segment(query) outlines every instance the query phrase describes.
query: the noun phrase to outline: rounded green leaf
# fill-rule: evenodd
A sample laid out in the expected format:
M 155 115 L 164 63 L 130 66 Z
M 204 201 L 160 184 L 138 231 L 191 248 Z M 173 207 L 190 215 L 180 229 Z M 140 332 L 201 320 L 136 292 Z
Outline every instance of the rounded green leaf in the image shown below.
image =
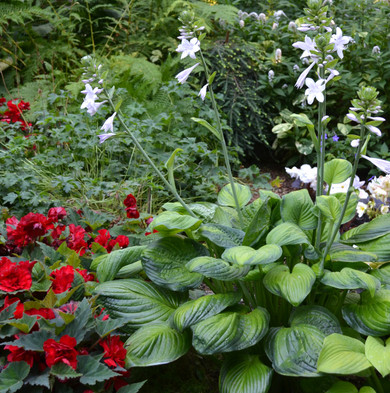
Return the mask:
M 323 215 L 330 220 L 335 222 L 339 217 L 340 216 L 342 207 L 339 201 L 336 197 L 332 196 L 331 196 L 322 195 L 317 197 L 316 201 L 316 205 Z
M 246 266 L 232 265 L 224 260 L 205 256 L 207 257 L 198 257 L 193 259 L 186 264 L 186 268 L 191 272 L 195 272 L 201 274 L 206 277 L 224 281 L 229 281 L 237 279 L 246 276 L 250 269 L 250 266 Z
M 365 347 L 365 354 L 367 358 L 375 368 L 379 371 L 383 378 L 390 374 L 390 337 L 386 341 L 386 346 L 380 338 L 376 337 L 368 336 L 366 340 Z
M 326 393 L 358 393 L 358 390 L 352 383 L 343 381 L 337 381 L 328 391 L 327 389 Z
M 346 223 L 355 217 L 357 204 L 359 201 L 358 195 L 354 191 L 350 196 L 347 207 L 342 220 L 341 224 L 342 224 Z M 346 193 L 336 193 L 332 195 L 339 200 L 342 207 L 344 205 L 346 198 Z
M 199 353 L 207 355 L 211 354 L 236 351 L 247 348 L 254 345 L 261 340 L 267 331 L 269 322 L 269 315 L 268 311 L 259 307 L 247 314 L 243 314 L 236 312 L 225 312 L 206 319 L 192 326 L 193 334 L 193 346 Z
M 231 184 L 226 184 L 221 190 L 218 195 L 218 203 L 223 206 L 237 207 L 234 198 Z M 239 183 L 234 183 L 235 191 L 237 196 L 239 207 L 243 207 L 249 202 L 252 197 L 252 195 L 249 187 L 245 185 L 237 184 Z
M 203 278 L 202 274 L 190 272 L 185 266 L 187 262 L 196 257 L 209 255 L 207 249 L 200 244 L 191 239 L 176 237 L 164 237 L 150 244 L 144 252 L 142 258 L 142 264 L 147 275 L 152 281 L 158 285 L 164 286 L 172 290 L 179 291 L 183 291 L 197 286 L 202 282 Z
M 342 183 L 350 177 L 352 173 L 352 165 L 349 161 L 342 159 L 334 159 L 324 164 L 324 180 L 328 185 Z
M 125 344 L 127 350 L 126 361 L 126 367 L 142 367 L 165 364 L 172 362 L 185 354 L 189 349 L 191 345 L 191 340 L 189 331 L 179 332 L 165 323 L 157 323 L 142 327 L 129 337 Z
M 342 307 L 342 314 L 344 319 L 350 327 L 365 335 L 380 336 L 390 334 L 390 291 L 383 289 L 378 291 L 377 291 L 373 297 L 367 292 L 363 292 L 361 295 L 361 302 L 358 304 L 347 304 Z
M 266 393 L 270 387 L 273 370 L 265 365 L 259 360 L 258 356 L 246 354 L 236 354 L 238 355 L 228 357 L 224 362 L 221 368 L 219 383 L 219 389 L 220 393 Z
M 372 366 L 365 356 L 365 348 L 363 343 L 356 339 L 335 333 L 326 337 L 318 361 L 318 371 L 326 373 L 344 375 L 355 374 L 364 370 Z
M 377 258 L 377 262 L 386 262 L 386 263 L 390 261 L 390 233 L 379 238 L 363 243 L 359 243 L 358 245 L 361 250 L 375 254 Z
M 195 300 L 190 301 L 183 304 L 177 309 L 175 311 L 172 316 L 172 320 L 174 327 L 180 331 L 203 320 L 213 316 L 219 313 L 228 307 L 239 302 L 241 299 L 241 294 L 237 291 L 232 293 L 219 294 L 213 295 L 203 296 Z
M 276 244 L 280 246 L 288 245 L 305 244 L 311 244 L 305 233 L 296 225 L 292 223 L 287 222 L 279 225 L 272 229 L 267 236 L 266 241 L 267 244 Z
M 166 236 L 173 235 L 183 231 L 190 230 L 195 230 L 201 225 L 202 221 L 194 217 L 187 215 L 182 215 L 176 212 L 167 211 L 158 215 L 148 227 L 152 230 L 156 230 L 162 234 Z
M 170 316 L 182 302 L 183 298 L 180 294 L 162 289 L 155 286 L 154 284 L 135 279 L 127 279 L 125 280 L 117 280 L 100 284 L 95 288 L 95 292 L 99 295 L 98 300 L 107 310 L 110 316 L 114 318 L 125 318 L 129 320 L 128 326 L 132 328 L 137 328 L 146 324 L 157 321 L 166 321 Z
M 292 273 L 291 274 L 288 266 L 284 265 L 277 266 L 271 269 L 265 276 L 263 281 L 266 288 L 272 293 L 285 299 L 294 306 L 298 306 L 307 296 L 310 292 L 313 285 L 316 279 L 316 276 L 313 270 L 307 265 L 299 263 L 294 266 Z
M 200 227 L 198 232 L 202 235 L 201 236 L 209 240 L 218 246 L 225 248 L 235 247 L 241 245 L 245 234 L 244 232 L 238 229 L 232 228 L 228 226 L 217 224 L 205 224 Z
M 277 260 L 282 256 L 282 250 L 280 246 L 275 244 L 269 244 L 264 246 L 257 250 L 250 247 L 244 246 L 233 247 L 225 250 L 221 257 L 223 259 L 234 264 L 241 265 L 241 266 L 248 265 L 263 265 L 275 262 Z

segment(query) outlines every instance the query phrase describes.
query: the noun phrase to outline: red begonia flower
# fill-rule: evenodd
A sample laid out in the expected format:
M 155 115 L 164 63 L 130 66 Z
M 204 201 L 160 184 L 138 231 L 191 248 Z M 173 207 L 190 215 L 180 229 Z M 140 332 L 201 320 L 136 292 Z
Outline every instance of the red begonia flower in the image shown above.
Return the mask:
M 41 317 L 48 320 L 54 319 L 56 316 L 53 310 L 49 308 L 43 308 L 37 309 L 33 308 L 25 311 L 25 314 L 32 316 L 36 315 L 39 320 Z
M 67 214 L 66 210 L 62 207 L 52 207 L 54 208 L 50 208 L 48 212 L 48 219 L 51 223 L 58 222 L 58 220 L 63 219 Z
M 69 227 L 70 235 L 67 240 L 68 247 L 74 250 L 80 254 L 78 255 L 84 255 L 85 251 L 85 250 L 88 246 L 88 245 L 84 239 L 86 232 L 81 226 L 75 226 L 74 224 L 70 224 Z
M 66 291 L 71 288 L 72 283 L 74 279 L 74 269 L 71 265 L 67 265 L 60 268 L 54 271 L 49 275 L 54 278 L 52 285 L 53 292 L 57 294 L 62 293 Z
M 76 268 L 76 270 L 83 278 L 85 282 L 89 281 L 93 281 L 95 280 L 95 276 L 87 271 L 86 269 L 80 269 Z
M 45 353 L 46 359 L 46 364 L 50 367 L 56 364 L 61 362 L 66 364 L 76 370 L 77 364 L 77 358 L 78 352 L 75 348 L 77 342 L 75 338 L 65 335 L 60 338 L 59 343 L 53 339 L 49 339 L 44 342 L 43 347 Z
M 43 214 L 37 213 L 28 213 L 26 216 L 22 217 L 18 225 L 27 235 L 33 239 L 42 236 L 46 233 L 48 229 L 47 227 L 49 223 L 47 219 Z
M 61 236 L 62 232 L 64 232 L 66 228 L 66 226 L 62 224 L 59 224 L 52 230 L 50 234 L 53 239 L 57 239 Z
M 21 303 L 19 298 L 15 297 L 13 298 L 9 298 L 8 294 L 4 299 L 4 303 L 3 307 L 0 308 L 0 312 L 4 310 L 14 303 L 18 303 L 16 307 L 16 309 L 14 313 L 14 318 L 17 319 L 21 319 L 23 316 L 24 311 L 24 307 L 23 303 Z
M 33 367 L 34 361 L 39 361 L 39 355 L 37 352 L 31 351 L 27 351 L 23 348 L 17 346 L 7 345 L 3 348 L 11 352 L 7 357 L 7 361 L 10 362 L 21 361 L 25 361 L 30 367 L 31 369 L 32 365 Z
M 123 203 L 128 208 L 132 208 L 136 207 L 136 199 L 132 194 L 128 194 Z
M 119 366 L 123 368 L 125 364 L 125 359 L 127 351 L 124 347 L 124 345 L 119 336 L 109 336 L 104 340 L 99 343 L 104 348 L 104 356 L 103 354 L 104 362 L 109 366 L 115 368 Z
M 5 257 L 0 258 L 0 290 L 7 292 L 12 292 L 22 290 L 30 290 L 32 283 L 32 277 L 31 272 L 33 267 L 36 262 L 24 261 L 17 263 L 11 261 Z
M 118 244 L 120 248 L 127 248 L 125 247 L 129 246 L 129 239 L 128 237 L 123 235 L 119 235 L 116 239 L 112 239 L 109 243 L 107 249 L 108 252 L 111 252 L 115 245 Z
M 102 229 L 98 231 L 99 235 L 94 239 L 94 243 L 95 242 L 101 245 L 105 248 L 107 248 L 108 245 L 111 238 L 109 231 L 105 229 Z
M 75 313 L 77 309 L 79 304 L 78 302 L 70 301 L 70 302 L 61 306 L 58 310 L 64 313 L 73 314 Z

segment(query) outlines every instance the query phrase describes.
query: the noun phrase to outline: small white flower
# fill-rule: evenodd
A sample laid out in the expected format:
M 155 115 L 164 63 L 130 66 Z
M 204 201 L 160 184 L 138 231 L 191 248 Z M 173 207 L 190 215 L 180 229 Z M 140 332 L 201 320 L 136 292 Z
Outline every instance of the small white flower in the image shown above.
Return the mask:
M 369 131 L 373 132 L 375 134 L 380 137 L 382 134 L 380 130 L 378 130 L 380 129 L 371 125 L 370 125 L 365 126 L 369 129 Z
M 351 37 L 342 35 L 342 31 L 338 26 L 336 29 L 336 34 L 333 34 L 329 42 L 334 44 L 334 51 L 336 51 L 338 55 L 342 60 L 343 57 L 343 50 L 347 49 L 346 48 L 345 45 L 346 45 L 350 42 L 351 38 Z
M 88 101 L 86 105 L 88 114 L 91 116 L 93 116 L 99 109 L 103 104 L 107 102 L 107 101 L 98 102 L 94 101 Z
M 316 63 L 317 62 L 312 62 L 314 63 L 311 63 L 309 67 L 308 67 L 302 72 L 297 81 L 295 85 L 295 87 L 296 87 L 300 89 L 304 86 L 306 78 L 310 71 Z M 306 58 L 305 60 L 307 60 Z
M 380 208 L 380 210 L 381 214 L 385 214 L 389 213 L 389 206 L 387 205 L 382 205 Z
M 361 123 L 361 120 L 359 120 L 355 113 L 349 113 L 345 116 L 349 119 L 355 122 L 360 123 Z
M 329 67 L 328 72 L 329 70 L 330 74 L 326 80 L 326 84 L 327 83 L 336 76 L 340 75 L 339 74 L 339 71 L 338 71 L 334 69 L 330 69 Z
M 368 116 L 367 118 L 371 120 L 378 121 L 382 121 L 382 122 L 386 120 L 385 118 L 381 117 L 374 117 Z
M 272 30 L 274 30 L 278 28 L 279 24 L 276 22 L 274 22 L 272 26 Z
M 275 12 L 274 15 L 276 19 L 277 20 L 278 20 L 283 16 L 287 17 L 286 16 L 286 14 L 281 10 L 279 10 Z
M 372 50 L 372 55 L 379 54 L 380 54 L 380 47 L 378 46 L 374 46 Z
M 191 67 L 186 69 L 175 76 L 176 79 L 178 79 L 178 82 L 182 84 L 185 83 L 191 73 L 199 64 L 200 63 L 196 63 L 195 65 Z
M 288 30 L 295 32 L 297 30 L 297 26 L 295 22 L 294 21 L 290 21 L 288 26 Z
M 318 29 L 317 28 L 317 27 L 310 24 L 302 24 L 296 29 L 302 32 L 310 31 Z
M 298 72 L 300 71 L 300 68 L 296 63 L 293 67 L 294 74 L 296 72 Z
M 242 29 L 245 25 L 245 21 L 244 20 L 240 20 L 239 23 L 239 25 Z
M 258 16 L 258 19 L 264 23 L 266 22 L 266 15 L 264 13 L 260 13 Z
M 200 41 L 195 37 L 188 41 L 187 39 L 183 38 L 182 42 L 178 47 L 176 50 L 177 52 L 182 53 L 181 58 L 182 59 L 183 59 L 188 56 L 189 56 L 193 59 L 197 59 L 195 53 L 200 50 Z
M 268 73 L 268 79 L 270 83 L 273 81 L 274 77 L 275 74 L 273 70 L 270 70 Z
M 100 79 L 98 82 L 98 84 L 103 84 L 103 79 Z
M 366 211 L 368 206 L 368 205 L 361 202 L 358 202 L 356 209 L 356 211 L 358 215 L 358 217 L 360 217 L 361 218 Z
M 114 133 L 108 133 L 99 135 L 98 136 L 100 140 L 99 143 L 103 143 L 104 142 L 109 138 L 112 136 L 117 135 Z
M 316 44 L 314 40 L 307 36 L 305 36 L 305 41 L 299 41 L 292 44 L 293 47 L 298 48 L 304 51 L 302 55 L 301 54 L 301 58 L 308 57 L 312 56 L 311 51 L 312 50 L 317 50 Z
M 313 102 L 315 98 L 316 99 L 320 102 L 324 102 L 324 94 L 322 93 L 325 89 L 325 84 L 323 79 L 319 79 L 318 81 L 314 82 L 314 80 L 310 78 L 306 78 L 305 84 L 307 85 L 308 89 L 305 90 L 305 94 L 307 97 L 307 101 L 310 106 Z
M 105 131 L 106 132 L 110 131 L 113 132 L 113 122 L 115 117 L 117 113 L 115 111 L 114 114 L 108 118 L 106 120 L 101 128 L 101 130 Z
M 90 83 L 94 81 L 94 78 L 89 78 L 91 79 L 85 79 L 81 81 L 85 84 L 86 84 Z
M 360 140 L 361 139 L 353 139 L 350 144 L 352 147 L 357 148 L 359 146 Z
M 198 95 L 198 97 L 199 95 L 204 102 L 206 96 L 207 88 L 209 84 L 208 83 L 202 87 Z
M 358 194 L 359 199 L 367 199 L 369 196 L 369 194 L 364 190 L 363 189 L 359 189 L 359 196 Z
M 102 89 L 97 88 L 99 87 L 95 87 L 94 90 L 88 82 L 85 86 L 85 90 L 81 91 L 82 94 L 86 95 L 85 99 L 91 100 L 95 100 L 99 97 L 97 95 L 99 94 L 104 90 Z
M 275 60 L 276 62 L 280 62 L 282 59 L 282 52 L 280 48 L 277 48 L 275 51 Z

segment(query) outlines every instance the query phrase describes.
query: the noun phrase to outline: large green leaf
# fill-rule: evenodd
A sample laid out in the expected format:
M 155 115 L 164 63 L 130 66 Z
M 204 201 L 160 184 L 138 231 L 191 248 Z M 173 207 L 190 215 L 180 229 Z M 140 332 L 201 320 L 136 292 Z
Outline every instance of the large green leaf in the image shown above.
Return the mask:
M 187 215 L 182 215 L 178 213 L 174 212 L 167 211 L 162 213 L 155 217 L 153 221 L 149 227 L 151 231 L 156 230 L 162 234 L 166 236 L 170 236 L 186 230 L 195 230 L 201 225 L 202 221 L 194 217 Z
M 221 368 L 219 383 L 219 389 L 220 393 L 267 393 L 271 385 L 271 381 L 273 370 L 261 362 L 258 356 L 246 354 L 238 354 L 233 356 L 229 356 L 224 362 Z
M 343 317 L 347 324 L 360 333 L 365 335 L 380 336 L 390 334 L 390 290 L 380 289 L 382 290 L 377 291 L 373 297 L 367 292 L 363 292 L 361 295 L 361 300 L 359 304 L 347 304 L 343 306 L 342 311 Z
M 245 234 L 243 231 L 223 225 L 217 224 L 205 224 L 200 227 L 198 232 L 205 238 L 217 245 L 224 248 L 228 248 L 241 245 Z
M 187 262 L 196 257 L 209 255 L 207 249 L 200 244 L 191 239 L 176 237 L 166 237 L 158 240 L 149 245 L 147 249 L 143 252 L 142 263 L 145 271 L 147 275 L 152 281 L 158 285 L 164 286 L 172 290 L 179 291 L 184 291 L 190 288 L 196 287 L 202 282 L 203 278 L 202 274 L 190 272 L 185 266 Z
M 339 243 L 334 243 L 331 248 L 329 254 L 332 262 L 373 262 L 377 260 L 376 254 L 359 250 L 350 246 Z
M 195 300 L 190 301 L 183 304 L 172 314 L 172 321 L 175 328 L 181 331 L 190 326 L 219 313 L 229 306 L 238 303 L 241 299 L 242 295 L 238 292 L 231 293 L 203 296 Z
M 299 263 L 295 265 L 292 272 L 290 274 L 290 269 L 285 265 L 276 266 L 269 271 L 265 276 L 263 281 L 266 288 L 272 293 L 285 299 L 294 306 L 298 306 L 307 296 L 310 292 L 316 278 L 314 271 L 307 265 Z
M 390 338 L 387 339 L 385 345 L 381 339 L 377 337 L 368 336 L 365 343 L 365 354 L 367 358 L 371 363 L 381 374 L 383 378 L 390 374 Z
M 79 381 L 83 384 L 90 385 L 94 385 L 98 382 L 101 382 L 120 375 L 108 368 L 105 364 L 100 362 L 92 356 L 89 355 L 77 356 L 78 364 L 77 369 L 82 375 Z
M 127 350 L 126 363 L 126 367 L 144 367 L 169 363 L 184 355 L 189 349 L 191 345 L 190 331 L 180 332 L 172 328 L 167 323 L 156 323 L 142 327 L 129 337 L 125 344 Z
M 231 184 L 226 184 L 221 190 L 218 195 L 218 203 L 223 206 L 237 207 L 234 199 L 233 192 Z M 249 202 L 252 196 L 249 186 L 239 184 L 234 182 L 234 186 L 238 201 L 239 207 L 241 208 Z
M 248 221 L 248 225 L 246 225 L 245 236 L 241 244 L 245 246 L 255 247 L 257 244 L 267 233 L 271 224 L 271 206 L 272 202 L 270 198 L 266 198 L 264 202 L 259 199 L 254 201 L 243 209 L 243 213 L 244 221 Z
M 327 389 L 326 393 L 358 393 L 358 390 L 352 383 L 343 381 L 337 381 L 328 391 Z
M 259 307 L 247 314 L 243 314 L 236 312 L 225 312 L 206 319 L 192 326 L 193 334 L 193 347 L 200 353 L 205 355 L 226 352 L 236 351 L 247 348 L 256 344 L 264 336 L 268 329 L 269 319 L 269 315 L 268 311 Z
M 30 366 L 26 362 L 22 361 L 15 361 L 8 364 L 7 368 L 3 369 L 3 370 L 0 374 L 0 393 L 12 393 L 17 391 L 23 386 L 23 382 L 24 378 L 26 378 L 30 371 Z
M 335 333 L 326 337 L 318 361 L 318 371 L 326 373 L 346 375 L 358 373 L 372 366 L 365 356 L 365 348 L 363 343 L 356 339 Z
M 318 357 L 325 335 L 318 328 L 308 325 L 299 325 L 289 328 L 273 328 L 267 336 L 265 349 L 268 356 L 272 363 L 274 369 L 277 373 L 288 376 L 296 376 L 315 377 L 320 375 L 317 372 L 317 363 Z
M 221 258 L 227 261 L 241 266 L 248 265 L 263 265 L 275 262 L 280 258 L 282 254 L 282 250 L 280 246 L 275 244 L 269 244 L 264 246 L 257 250 L 254 250 L 253 248 L 245 246 L 241 246 L 230 248 L 224 251 Z
M 302 190 L 294 191 L 287 194 L 283 196 L 282 200 L 281 209 L 281 214 L 283 222 L 291 222 L 295 224 L 304 230 L 310 230 L 316 228 L 318 219 L 313 212 L 314 205 L 307 190 L 303 188 Z
M 290 222 L 286 222 L 279 225 L 272 229 L 267 236 L 266 241 L 267 244 L 276 244 L 280 246 L 288 245 L 305 244 L 310 244 L 309 240 L 304 232 L 296 225 Z
M 124 318 L 128 319 L 128 326 L 135 328 L 157 321 L 166 321 L 183 300 L 183 296 L 177 293 L 171 292 L 155 286 L 154 284 L 135 279 L 127 279 L 125 280 L 119 280 L 103 283 L 99 285 L 95 288 L 95 292 L 99 295 L 98 300 L 107 310 L 110 316 L 114 318 Z
M 350 196 L 347 207 L 342 220 L 341 223 L 343 224 L 348 222 L 353 219 L 356 215 L 356 210 L 357 204 L 359 201 L 358 195 L 354 191 Z M 336 193 L 332 195 L 339 200 L 342 207 L 344 205 L 346 198 L 346 193 Z
M 250 269 L 250 266 L 241 266 L 233 264 L 233 265 L 221 259 L 217 259 L 212 257 L 206 257 L 198 257 L 193 259 L 186 264 L 186 268 L 191 272 L 195 272 L 201 274 L 206 277 L 224 281 L 231 281 L 246 276 Z
M 207 222 L 213 218 L 216 208 L 219 206 L 210 202 L 199 202 L 195 203 L 188 204 L 188 206 L 197 216 L 202 218 Z M 171 211 L 179 213 L 183 215 L 189 214 L 187 210 L 178 202 L 168 202 L 163 205 L 162 208 L 168 211 Z
M 363 243 L 358 243 L 359 248 L 367 252 L 374 253 L 377 257 L 377 262 L 390 262 L 390 233 L 379 238 Z
M 352 165 L 349 161 L 342 159 L 334 159 L 324 164 L 324 180 L 328 185 L 342 183 L 350 177 L 352 173 Z
M 372 276 L 366 273 L 356 270 L 349 268 L 344 268 L 339 272 L 335 272 L 325 271 L 324 275 L 321 279 L 321 283 L 328 286 L 340 289 L 367 289 L 370 293 L 373 297 L 375 293 L 380 288 L 381 284 L 379 280 Z
M 339 201 L 336 197 L 332 196 L 321 195 L 317 197 L 316 202 L 316 206 L 321 212 L 325 217 L 335 223 L 340 216 L 342 207 Z
M 388 264 L 384 266 L 379 268 L 380 269 L 375 269 L 370 271 L 370 274 L 378 279 L 386 288 L 386 289 L 390 289 L 390 265 Z

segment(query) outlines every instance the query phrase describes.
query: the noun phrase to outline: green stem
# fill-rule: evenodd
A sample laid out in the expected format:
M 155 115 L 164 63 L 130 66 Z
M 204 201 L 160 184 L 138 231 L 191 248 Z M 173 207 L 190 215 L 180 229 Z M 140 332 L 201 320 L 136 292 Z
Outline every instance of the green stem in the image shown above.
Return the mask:
M 179 195 L 174 187 L 172 187 L 165 177 L 150 158 L 146 151 L 142 147 L 138 141 L 124 122 L 121 115 L 118 113 L 117 117 L 120 122 L 122 126 L 126 131 L 132 140 L 135 145 L 139 150 L 146 160 L 151 166 L 163 182 L 167 188 L 192 217 L 197 218 L 196 216 L 188 206 Z M 110 104 L 115 112 L 115 107 L 107 91 L 105 89 L 105 93 Z
M 240 223 L 241 228 L 245 227 L 242 214 L 239 203 L 235 186 L 231 169 L 227 147 L 224 135 L 221 124 L 220 117 L 216 102 L 214 93 L 211 84 L 208 85 L 209 89 L 210 97 L 212 105 L 215 115 L 217 129 L 220 135 L 220 137 L 225 164 L 234 199 Z M 207 81 L 209 83 L 209 74 L 207 66 L 202 52 L 200 49 L 200 57 Z
M 369 378 L 374 386 L 373 386 L 375 389 L 377 393 L 385 393 L 385 392 L 381 383 L 377 375 L 376 371 L 374 367 L 372 367 L 371 370 L 371 377 Z

